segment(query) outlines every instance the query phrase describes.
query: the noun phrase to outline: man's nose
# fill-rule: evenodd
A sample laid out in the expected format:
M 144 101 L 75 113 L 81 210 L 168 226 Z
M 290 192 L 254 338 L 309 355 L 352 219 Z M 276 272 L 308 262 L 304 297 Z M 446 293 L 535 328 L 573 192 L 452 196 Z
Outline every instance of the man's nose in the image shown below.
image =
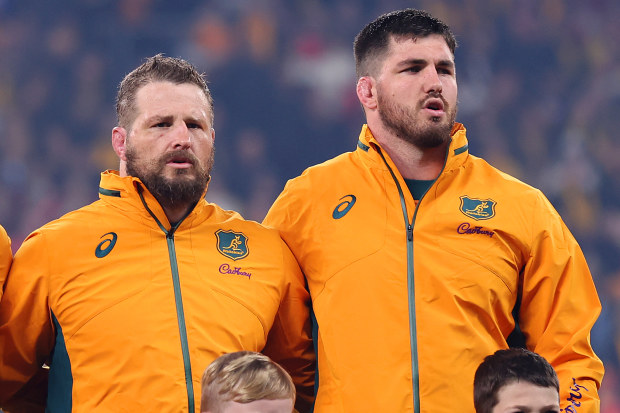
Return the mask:
M 184 122 L 178 122 L 173 129 L 172 139 L 172 143 L 175 149 L 185 149 L 190 147 L 192 143 L 192 136 L 188 127 Z
M 425 84 L 424 82 L 425 92 L 428 93 L 432 92 L 441 93 L 442 91 L 442 84 L 439 75 L 437 71 L 434 67 L 428 67 L 425 73 Z

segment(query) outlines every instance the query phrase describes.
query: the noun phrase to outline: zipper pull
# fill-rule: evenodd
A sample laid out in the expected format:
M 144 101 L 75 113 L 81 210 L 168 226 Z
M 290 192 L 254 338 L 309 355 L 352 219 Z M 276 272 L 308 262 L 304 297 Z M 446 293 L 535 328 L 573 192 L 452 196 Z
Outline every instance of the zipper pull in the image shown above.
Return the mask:
M 408 241 L 413 241 L 413 228 L 411 224 L 408 224 L 407 229 L 407 235 Z

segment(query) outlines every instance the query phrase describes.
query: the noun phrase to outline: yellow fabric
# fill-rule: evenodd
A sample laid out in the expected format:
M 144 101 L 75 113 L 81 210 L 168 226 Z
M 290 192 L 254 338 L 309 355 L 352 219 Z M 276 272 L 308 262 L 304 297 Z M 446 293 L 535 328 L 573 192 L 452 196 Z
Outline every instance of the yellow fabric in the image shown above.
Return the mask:
M 263 222 L 278 229 L 297 259 L 307 279 L 318 326 L 318 358 L 319 384 L 315 412 L 413 412 L 413 371 L 419 371 L 419 393 L 421 413 L 473 411 L 473 376 L 483 357 L 508 346 L 506 339 L 515 326 L 511 313 L 521 290 L 523 296 L 519 318 L 530 349 L 543 355 L 556 368 L 561 382 L 561 407 L 570 407 L 571 387 L 580 412 L 598 412 L 598 391 L 604 368 L 590 347 L 589 332 L 600 311 L 600 302 L 582 252 L 555 210 L 541 192 L 507 175 L 468 153 L 465 127 L 455 124 L 445 168 L 417 206 L 388 154 L 384 153 L 365 125 L 360 135 L 361 148 L 305 170 L 300 177 L 290 180 Z M 413 239 L 410 245 L 398 190 L 386 163 L 392 169 L 403 192 L 409 223 L 413 222 Z M 414 304 L 418 368 L 412 367 L 412 325 L 408 316 Z M 408 252 L 412 254 L 415 300 L 408 298 Z
M 49 358 L 56 338 L 51 314 L 59 321 L 71 365 L 73 411 L 188 412 L 188 398 L 171 267 L 177 264 L 189 347 L 196 412 L 200 409 L 201 376 L 208 364 L 221 354 L 241 350 L 261 351 L 267 345 L 264 352 L 290 370 L 302 399 L 312 399 L 314 358 L 308 318 L 309 297 L 298 265 L 276 231 L 243 219 L 237 214 L 201 200 L 175 232 L 173 254 L 164 233 L 144 207 L 137 190 L 142 184 L 133 177 L 121 178 L 114 170 L 102 173 L 101 188 L 117 192 L 121 196 L 101 195 L 99 200 L 46 225 L 30 235 L 16 254 L 0 307 L 0 400 L 7 409 L 23 401 L 15 395 Z M 246 237 L 247 257 L 234 260 L 219 252 L 216 233 L 221 230 L 239 233 Z M 150 193 L 143 188 L 146 203 L 167 230 L 170 226 L 162 209 Z M 56 367 L 52 363 L 50 377 Z
M 11 241 L 6 232 L 4 228 L 0 225 L 0 301 L 2 296 L 4 282 L 11 265 L 13 257 L 11 247 Z

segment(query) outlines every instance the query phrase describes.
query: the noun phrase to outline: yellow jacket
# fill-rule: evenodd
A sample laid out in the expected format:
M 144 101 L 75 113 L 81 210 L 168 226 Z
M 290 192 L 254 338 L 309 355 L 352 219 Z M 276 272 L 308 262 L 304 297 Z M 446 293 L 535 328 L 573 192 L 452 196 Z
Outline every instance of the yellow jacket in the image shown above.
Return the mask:
M 513 309 L 518 308 L 518 320 L 528 348 L 544 356 L 555 367 L 561 381 L 561 407 L 579 412 L 598 412 L 598 391 L 604 368 L 590 347 L 589 332 L 602 308 L 582 252 L 555 210 L 541 192 L 499 171 L 468 152 L 465 128 L 458 123 L 452 131 L 452 139 L 442 173 L 416 205 L 401 175 L 365 125 L 356 150 L 306 170 L 300 177 L 290 180 L 263 222 L 277 228 L 297 259 L 307 279 L 318 326 L 318 392 L 314 412 L 473 412 L 473 376 L 483 357 L 508 346 L 507 338 L 515 328 Z
M 6 276 L 10 268 L 12 262 L 12 258 L 11 241 L 6 232 L 4 228 L 0 225 L 0 301 L 2 297 L 3 286 Z
M 37 375 L 43 362 L 50 365 L 47 407 L 51 412 L 198 412 L 200 405 L 200 382 L 203 371 L 211 361 L 221 354 L 239 350 L 263 351 L 291 371 L 302 397 L 312 399 L 314 358 L 308 317 L 309 299 L 299 267 L 276 231 L 264 228 L 258 223 L 243 220 L 238 214 L 201 200 L 188 216 L 172 229 L 160 205 L 135 177 L 122 178 L 112 170 L 102 174 L 99 200 L 46 225 L 31 234 L 16 253 L 0 306 L 0 405 L 8 410 L 29 401 L 20 399 L 25 393 L 24 384 Z

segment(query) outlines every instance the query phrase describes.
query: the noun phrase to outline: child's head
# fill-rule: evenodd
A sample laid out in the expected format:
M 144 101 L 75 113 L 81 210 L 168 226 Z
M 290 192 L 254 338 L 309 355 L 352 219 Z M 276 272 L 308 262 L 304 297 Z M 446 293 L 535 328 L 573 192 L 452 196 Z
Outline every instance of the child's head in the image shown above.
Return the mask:
M 553 368 L 544 358 L 537 354 L 521 348 L 514 348 L 505 350 L 500 350 L 485 358 L 476 371 L 474 381 L 474 404 L 477 413 L 493 413 L 521 411 L 535 413 L 559 413 L 559 381 Z
M 201 413 L 240 413 L 251 412 L 278 413 L 292 413 L 296 395 L 294 385 L 290 376 L 282 367 L 263 354 L 247 351 L 239 351 L 220 356 L 207 367 L 202 378 L 202 390 Z

